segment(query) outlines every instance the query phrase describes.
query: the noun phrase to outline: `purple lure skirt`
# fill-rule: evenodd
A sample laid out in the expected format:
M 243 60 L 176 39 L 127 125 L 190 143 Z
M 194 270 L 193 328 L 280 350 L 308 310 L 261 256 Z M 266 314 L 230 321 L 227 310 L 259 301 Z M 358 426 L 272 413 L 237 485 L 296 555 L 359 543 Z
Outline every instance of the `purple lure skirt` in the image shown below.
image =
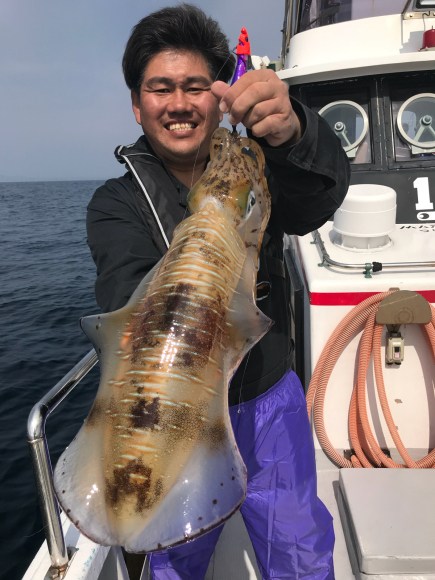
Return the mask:
M 240 509 L 255 551 L 257 561 L 263 580 L 334 580 L 333 560 L 334 534 L 331 516 L 323 504 L 317 497 L 317 484 L 313 441 L 307 414 L 306 402 L 299 379 L 293 371 L 288 371 L 284 377 L 263 395 L 244 403 L 230 407 L 230 415 L 236 440 L 248 473 L 247 497 Z M 148 555 L 154 580 L 203 580 L 223 525 L 197 539 L 178 547 Z

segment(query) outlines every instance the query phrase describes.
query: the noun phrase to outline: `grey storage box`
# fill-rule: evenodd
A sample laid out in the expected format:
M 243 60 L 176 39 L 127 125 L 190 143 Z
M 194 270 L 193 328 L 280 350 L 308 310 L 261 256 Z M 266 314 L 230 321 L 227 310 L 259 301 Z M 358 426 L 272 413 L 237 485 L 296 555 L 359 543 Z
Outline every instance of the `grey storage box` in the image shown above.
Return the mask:
M 351 559 L 358 569 L 353 571 L 357 578 L 422 578 L 435 579 L 435 469 L 341 469 L 339 479 L 338 500 L 342 522 Z

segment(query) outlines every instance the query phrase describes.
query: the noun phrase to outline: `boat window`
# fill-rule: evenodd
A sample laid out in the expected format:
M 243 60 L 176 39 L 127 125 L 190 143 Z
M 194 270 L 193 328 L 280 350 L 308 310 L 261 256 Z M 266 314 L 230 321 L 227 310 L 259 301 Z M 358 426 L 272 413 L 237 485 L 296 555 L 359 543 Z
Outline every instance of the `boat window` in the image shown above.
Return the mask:
M 397 162 L 431 159 L 435 158 L 435 93 L 418 93 L 409 97 L 409 90 L 402 90 L 391 95 L 391 102 L 395 152 L 395 158 Z
M 302 5 L 299 24 L 297 32 L 302 32 L 309 29 L 347 21 L 394 14 L 401 14 L 407 0 L 303 0 Z
M 351 163 L 357 164 L 368 163 L 372 163 L 372 159 L 368 113 L 368 103 L 362 105 L 350 100 L 339 100 L 330 102 L 321 108 L 312 108 L 321 116 L 325 119 L 336 135 L 340 140 L 345 151 Z

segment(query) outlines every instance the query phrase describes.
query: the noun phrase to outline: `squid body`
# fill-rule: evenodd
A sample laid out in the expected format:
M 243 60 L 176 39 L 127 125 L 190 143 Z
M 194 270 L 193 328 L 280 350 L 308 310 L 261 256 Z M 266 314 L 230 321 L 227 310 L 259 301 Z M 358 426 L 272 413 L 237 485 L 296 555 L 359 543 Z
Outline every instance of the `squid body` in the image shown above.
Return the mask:
M 126 306 L 115 312 L 87 317 L 81 320 L 82 328 L 94 345 L 100 360 L 101 380 L 94 404 L 82 428 L 58 461 L 54 475 L 55 490 L 63 510 L 83 534 L 101 545 L 123 545 L 129 552 L 151 552 L 180 544 L 205 533 L 225 521 L 243 503 L 246 492 L 246 470 L 236 445 L 228 413 L 227 385 L 247 351 L 267 332 L 272 323 L 255 305 L 255 292 L 259 250 L 270 213 L 270 196 L 264 175 L 264 156 L 258 144 L 219 127 L 212 136 L 210 165 L 189 194 L 188 203 L 192 214 L 177 227 L 167 253 L 140 284 Z M 250 147 L 256 160 L 241 150 Z

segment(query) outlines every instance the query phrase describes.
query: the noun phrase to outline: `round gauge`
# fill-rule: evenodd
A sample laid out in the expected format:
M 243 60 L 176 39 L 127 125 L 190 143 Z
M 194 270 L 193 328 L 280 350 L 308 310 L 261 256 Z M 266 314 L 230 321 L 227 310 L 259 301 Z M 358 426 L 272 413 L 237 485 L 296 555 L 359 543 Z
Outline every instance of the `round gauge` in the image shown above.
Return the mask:
M 412 97 L 403 103 L 399 110 L 397 117 L 397 129 L 402 139 L 413 146 L 423 149 L 435 148 L 435 94 L 431 93 L 422 93 Z
M 339 138 L 345 151 L 347 152 L 355 149 L 364 139 L 367 133 L 368 127 L 368 118 L 364 109 L 356 102 L 343 100 L 330 103 L 324 107 L 319 111 L 319 115 L 323 117 L 334 131 Z

